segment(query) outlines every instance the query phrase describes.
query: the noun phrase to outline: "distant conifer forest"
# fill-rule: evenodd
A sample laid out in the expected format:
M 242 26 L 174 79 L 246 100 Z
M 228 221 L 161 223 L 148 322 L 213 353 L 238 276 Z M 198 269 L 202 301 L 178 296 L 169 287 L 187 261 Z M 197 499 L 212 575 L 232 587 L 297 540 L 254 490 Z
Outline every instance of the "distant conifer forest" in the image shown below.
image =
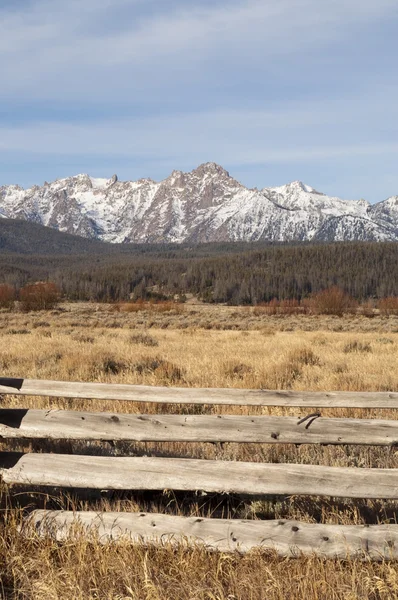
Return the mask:
M 398 243 L 359 242 L 322 244 L 259 244 L 241 243 L 189 245 L 112 245 L 100 243 L 88 244 L 86 239 L 70 253 L 51 253 L 51 246 L 43 253 L 0 251 L 0 282 L 19 288 L 38 281 L 51 281 L 58 287 L 64 297 L 71 300 L 88 300 L 114 302 L 132 299 L 138 300 L 163 299 L 190 294 L 206 302 L 223 303 L 234 305 L 255 305 L 269 302 L 274 299 L 281 300 L 295 299 L 300 301 L 324 289 L 336 286 L 359 301 L 398 295 Z

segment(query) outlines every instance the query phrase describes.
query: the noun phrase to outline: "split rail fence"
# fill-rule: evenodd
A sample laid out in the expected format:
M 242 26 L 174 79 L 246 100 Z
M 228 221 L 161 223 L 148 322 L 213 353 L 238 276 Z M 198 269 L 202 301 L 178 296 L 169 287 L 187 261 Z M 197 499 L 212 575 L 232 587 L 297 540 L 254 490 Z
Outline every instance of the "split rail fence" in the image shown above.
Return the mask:
M 389 446 L 398 445 L 398 421 L 377 419 L 323 418 L 318 411 L 323 408 L 398 408 L 398 392 L 367 393 L 357 392 L 302 392 L 258 390 L 177 388 L 93 383 L 80 383 L 0 378 L 0 395 L 39 396 L 80 399 L 120 400 L 133 402 L 202 405 L 280 406 L 306 408 L 306 417 L 173 414 L 129 414 L 62 410 L 0 409 L 0 438 L 5 439 L 99 440 L 149 442 L 208 442 L 322 444 L 351 444 Z M 338 467 L 298 464 L 280 464 L 159 457 L 119 457 L 33 453 L 21 454 L 0 452 L 0 475 L 5 484 L 13 485 L 112 490 L 174 490 L 253 495 L 308 495 L 356 498 L 398 499 L 398 469 Z M 374 560 L 398 558 L 398 525 L 323 525 L 284 520 L 247 520 L 186 517 L 147 513 L 83 512 L 34 510 L 30 517 L 40 532 L 51 531 L 62 540 L 76 521 L 88 529 L 95 528 L 103 542 L 128 535 L 133 541 L 150 542 L 190 540 L 200 542 L 213 549 L 244 552 L 254 547 L 272 549 L 285 556 L 312 553 L 327 557 L 365 556 Z

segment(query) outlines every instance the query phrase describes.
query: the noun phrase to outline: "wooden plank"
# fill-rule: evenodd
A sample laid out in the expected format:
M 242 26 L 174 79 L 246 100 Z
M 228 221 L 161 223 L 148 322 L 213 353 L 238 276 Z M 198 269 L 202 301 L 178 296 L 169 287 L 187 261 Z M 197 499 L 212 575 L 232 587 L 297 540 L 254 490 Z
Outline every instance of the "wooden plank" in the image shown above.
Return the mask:
M 398 444 L 398 421 L 393 420 L 320 418 L 310 419 L 300 423 L 298 417 L 254 416 L 214 415 L 139 415 L 53 410 L 0 409 L 0 437 L 5 438 L 89 440 L 111 440 L 173 442 L 245 442 L 256 443 L 335 444 L 392 445 Z
M 246 405 L 247 406 L 285 406 L 318 407 L 371 408 L 398 408 L 398 392 L 308 392 L 210 388 L 188 388 L 145 386 L 122 384 L 87 383 L 38 380 L 26 379 L 0 379 L 0 394 L 43 396 L 90 399 L 121 400 L 139 402 L 182 404 Z
M 300 464 L 276 464 L 188 459 L 141 457 L 110 457 L 77 455 L 31 454 L 16 457 L 0 455 L 0 460 L 6 460 L 8 466 L 0 469 L 0 474 L 6 484 L 102 489 L 162 490 L 166 489 L 261 495 L 308 495 L 362 498 L 398 498 L 398 469 L 380 469 L 331 467 Z
M 122 540 L 145 544 L 190 543 L 205 545 L 208 549 L 226 552 L 238 551 L 243 553 L 257 547 L 275 551 L 281 556 L 294 557 L 304 554 L 315 554 L 322 557 L 343 559 L 357 557 L 375 560 L 398 559 L 398 525 L 326 525 L 284 520 L 255 521 L 233 520 L 193 517 L 186 517 L 146 513 L 108 513 L 35 510 L 27 521 L 34 525 L 36 532 L 42 536 L 51 536 L 60 541 L 77 536 L 81 533 L 89 535 L 93 533 L 101 543 Z

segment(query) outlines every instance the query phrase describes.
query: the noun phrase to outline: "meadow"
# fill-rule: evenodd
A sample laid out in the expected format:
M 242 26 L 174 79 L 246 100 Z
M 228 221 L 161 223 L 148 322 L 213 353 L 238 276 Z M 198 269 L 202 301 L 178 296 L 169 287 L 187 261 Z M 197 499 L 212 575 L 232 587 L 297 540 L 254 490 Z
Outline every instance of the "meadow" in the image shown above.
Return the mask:
M 79 381 L 106 382 L 188 387 L 225 387 L 305 390 L 398 391 L 398 316 L 349 314 L 342 317 L 314 315 L 268 315 L 252 308 L 194 304 L 142 307 L 136 311 L 126 306 L 89 303 L 65 303 L 52 310 L 34 313 L 0 312 L 0 372 L 2 376 Z M 0 560 L 0 594 L 5 598 L 37 600 L 69 598 L 82 600 L 189 599 L 211 600 L 305 598 L 312 599 L 386 599 L 398 597 L 398 571 L 395 563 L 371 563 L 357 559 L 342 561 L 323 560 L 312 556 L 286 560 L 259 549 L 245 555 L 211 552 L 199 545 L 148 547 L 120 542 L 103 546 L 93 537 L 76 534 L 63 544 L 40 538 L 34 530 L 18 530 L 24 514 L 33 506 L 107 510 L 164 512 L 172 514 L 254 518 L 295 518 L 310 522 L 335 523 L 396 523 L 397 502 L 295 497 L 271 499 L 190 495 L 173 493 L 104 493 L 60 495 L 56 490 L 12 490 L 1 487 Z M 155 455 L 267 462 L 284 462 L 365 467 L 398 467 L 398 452 L 390 447 L 243 444 L 51 442 L 42 443 L 17 440 L 0 447 L 18 451 L 48 451 L 118 455 Z M 133 412 L 191 412 L 237 414 L 265 414 L 305 416 L 305 409 L 163 405 L 122 402 L 6 396 L 0 399 L 2 408 L 14 407 Z M 394 410 L 322 409 L 322 416 L 397 418 Z

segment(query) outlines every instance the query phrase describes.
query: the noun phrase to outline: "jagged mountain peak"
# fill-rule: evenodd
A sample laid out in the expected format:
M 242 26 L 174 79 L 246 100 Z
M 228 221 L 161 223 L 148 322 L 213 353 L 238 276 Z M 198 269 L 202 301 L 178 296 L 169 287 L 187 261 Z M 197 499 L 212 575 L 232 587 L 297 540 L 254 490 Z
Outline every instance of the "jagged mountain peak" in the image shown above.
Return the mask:
M 0 186 L 0 217 L 25 219 L 66 232 L 112 242 L 189 242 L 254 240 L 287 241 L 321 240 L 326 241 L 359 239 L 368 240 L 398 240 L 398 195 L 373 206 L 363 200 L 345 201 L 319 192 L 301 181 L 294 181 L 282 186 L 262 189 L 248 189 L 231 177 L 225 169 L 216 163 L 208 161 L 189 172 L 174 170 L 164 181 L 156 182 L 147 178 L 136 181 L 119 181 L 116 174 L 109 178 L 93 177 L 84 173 L 25 190 L 17 186 Z
M 203 163 L 191 172 L 199 175 L 197 176 L 202 176 L 208 174 L 213 175 L 218 175 L 226 177 L 230 177 L 229 172 L 225 170 L 222 166 L 214 162 L 206 162 L 208 163 Z
M 316 190 L 312 187 L 298 180 L 296 180 L 281 186 L 270 188 L 273 191 L 281 193 L 301 193 L 301 192 L 321 195 L 325 195 L 323 193 Z
M 0 190 L 5 191 L 13 190 L 18 191 L 23 191 L 24 189 L 23 187 L 17 184 L 11 184 L 9 185 L 4 185 L 0 186 Z
M 186 174 L 183 172 L 179 170 L 173 170 L 172 173 L 161 183 L 167 184 L 171 186 L 182 187 L 185 185 L 186 179 Z
M 298 189 L 303 191 L 307 193 L 323 194 L 319 192 L 312 187 L 298 180 L 293 181 L 287 186 L 293 189 Z
M 388 198 L 380 203 L 378 204 L 383 204 L 391 206 L 398 207 L 398 195 L 394 196 L 392 196 Z
M 113 175 L 110 179 L 90 176 L 89 174 L 79 174 L 73 177 L 59 180 L 57 180 L 61 183 L 72 184 L 76 181 L 90 188 L 95 190 L 106 189 L 118 181 L 117 175 Z

